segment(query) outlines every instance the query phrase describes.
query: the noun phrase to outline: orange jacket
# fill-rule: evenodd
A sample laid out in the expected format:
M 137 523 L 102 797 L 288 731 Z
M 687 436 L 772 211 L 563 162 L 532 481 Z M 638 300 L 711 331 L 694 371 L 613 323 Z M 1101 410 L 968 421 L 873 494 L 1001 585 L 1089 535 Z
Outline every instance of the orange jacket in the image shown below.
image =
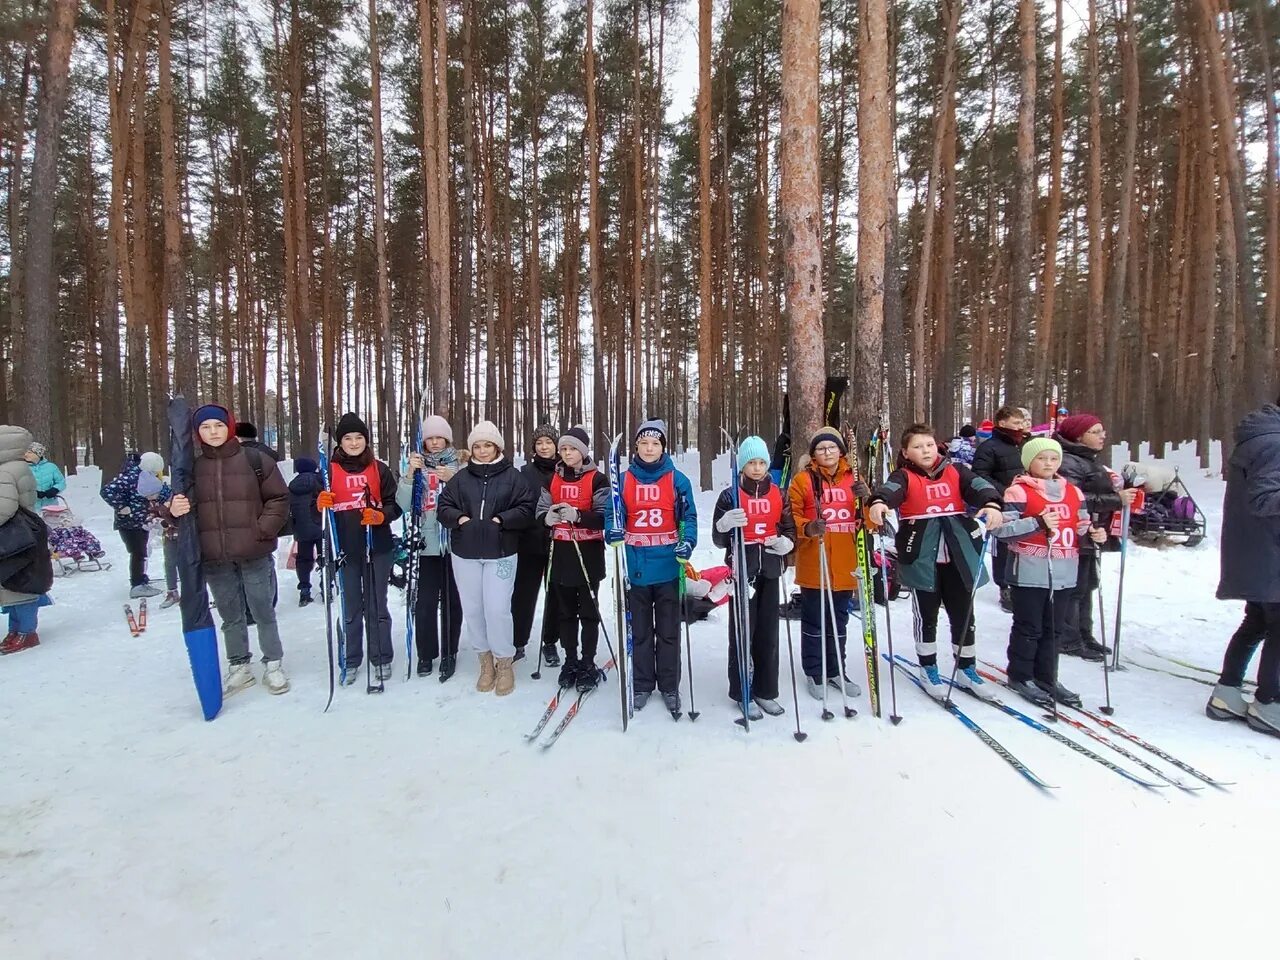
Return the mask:
M 793 478 L 788 489 L 790 507 L 796 526 L 796 585 L 805 588 L 820 589 L 819 540 L 805 535 L 805 525 L 817 517 L 813 479 L 814 472 L 819 472 L 822 485 L 839 482 L 852 471 L 848 461 L 842 456 L 832 474 L 813 463 Z M 857 564 L 855 535 L 851 533 L 829 533 L 824 537 L 832 590 L 848 591 L 857 589 L 856 568 Z

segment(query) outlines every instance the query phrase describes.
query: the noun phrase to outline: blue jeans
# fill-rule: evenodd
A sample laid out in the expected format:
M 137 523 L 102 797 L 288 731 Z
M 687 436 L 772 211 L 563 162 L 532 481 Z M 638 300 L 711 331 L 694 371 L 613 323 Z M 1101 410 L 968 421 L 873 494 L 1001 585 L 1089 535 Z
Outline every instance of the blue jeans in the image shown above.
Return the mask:
M 44 604 L 38 599 L 36 600 L 8 606 L 5 609 L 8 614 L 9 628 L 10 633 L 26 634 L 36 632 L 38 619 L 38 609 Z

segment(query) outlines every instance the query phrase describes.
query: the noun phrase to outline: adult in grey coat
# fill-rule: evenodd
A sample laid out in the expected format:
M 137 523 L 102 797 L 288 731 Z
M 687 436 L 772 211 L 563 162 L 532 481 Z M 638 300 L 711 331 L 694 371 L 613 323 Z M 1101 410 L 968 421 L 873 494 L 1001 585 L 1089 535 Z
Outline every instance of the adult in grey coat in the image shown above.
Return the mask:
M 20 507 L 35 512 L 37 503 L 37 492 L 34 477 L 24 457 L 32 441 L 31 434 L 25 428 L 9 425 L 0 425 L 0 526 L 14 521 Z M 0 654 L 12 654 L 39 644 L 36 631 L 38 609 L 49 602 L 47 597 L 6 589 L 0 586 L 0 607 L 9 617 L 8 633 L 0 644 Z
M 1205 710 L 1212 719 L 1246 718 L 1250 725 L 1266 733 L 1280 736 L 1280 403 L 1266 405 L 1245 416 L 1236 429 L 1234 450 L 1229 461 L 1221 538 L 1221 572 L 1217 595 L 1220 600 L 1245 600 L 1245 618 L 1228 644 L 1220 677 Z M 1254 702 L 1246 703 L 1241 688 L 1248 665 L 1260 643 L 1263 648 L 1257 676 L 1258 687 Z

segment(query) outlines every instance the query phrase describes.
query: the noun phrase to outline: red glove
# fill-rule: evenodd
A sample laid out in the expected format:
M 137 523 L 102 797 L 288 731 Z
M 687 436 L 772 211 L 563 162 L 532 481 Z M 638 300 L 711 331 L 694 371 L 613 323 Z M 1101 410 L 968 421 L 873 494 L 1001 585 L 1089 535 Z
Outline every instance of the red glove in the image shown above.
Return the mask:
M 382 525 L 385 519 L 384 514 L 380 511 L 370 508 L 363 508 L 361 515 L 361 524 L 364 526 L 375 526 Z
M 317 497 L 317 508 L 320 510 L 330 510 L 334 508 L 335 504 L 335 498 L 331 491 L 324 490 L 319 493 Z

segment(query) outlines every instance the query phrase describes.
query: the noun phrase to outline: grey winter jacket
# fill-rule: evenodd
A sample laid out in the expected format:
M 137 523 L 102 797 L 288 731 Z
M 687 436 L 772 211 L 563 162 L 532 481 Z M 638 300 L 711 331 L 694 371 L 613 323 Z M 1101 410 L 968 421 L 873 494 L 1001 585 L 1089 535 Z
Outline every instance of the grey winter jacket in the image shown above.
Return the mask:
M 1005 575 L 1010 586 L 1059 590 L 1072 589 L 1077 585 L 1080 563 L 1094 563 L 1095 554 L 1091 553 L 1075 557 L 1034 556 L 1029 553 L 1010 550 Z M 1028 501 L 1024 492 L 1026 487 L 1037 487 L 1049 500 L 1060 500 L 1064 492 L 1061 486 L 1069 482 L 1059 477 L 1049 480 L 1040 480 L 1024 475 L 1016 478 L 1005 490 L 1004 524 L 994 532 L 994 537 L 1007 542 L 1016 541 L 1033 535 L 1045 528 L 1038 516 L 1027 514 Z M 1087 506 L 1082 502 L 1077 518 L 1076 533 L 1081 541 L 1086 540 L 1091 524 Z
M 36 512 L 36 485 L 34 477 L 24 456 L 32 441 L 32 436 L 25 428 L 0 424 L 0 525 L 9 522 L 21 506 Z M 0 586 L 0 606 L 19 604 L 36 599 L 35 595 L 6 590 Z
M 442 535 L 443 529 L 439 521 L 436 506 L 426 507 L 426 489 L 424 476 L 423 507 L 419 522 L 419 530 L 423 543 L 419 556 L 440 556 L 448 552 L 446 544 L 447 540 Z M 406 471 L 399 478 L 395 498 L 405 517 L 410 517 L 413 500 L 413 471 Z M 443 493 L 445 481 L 440 479 L 436 497 Z
M 1280 406 L 1269 404 L 1246 415 L 1236 428 L 1234 449 L 1229 462 L 1221 538 L 1219 599 L 1234 599 L 1267 603 L 1280 603 Z

